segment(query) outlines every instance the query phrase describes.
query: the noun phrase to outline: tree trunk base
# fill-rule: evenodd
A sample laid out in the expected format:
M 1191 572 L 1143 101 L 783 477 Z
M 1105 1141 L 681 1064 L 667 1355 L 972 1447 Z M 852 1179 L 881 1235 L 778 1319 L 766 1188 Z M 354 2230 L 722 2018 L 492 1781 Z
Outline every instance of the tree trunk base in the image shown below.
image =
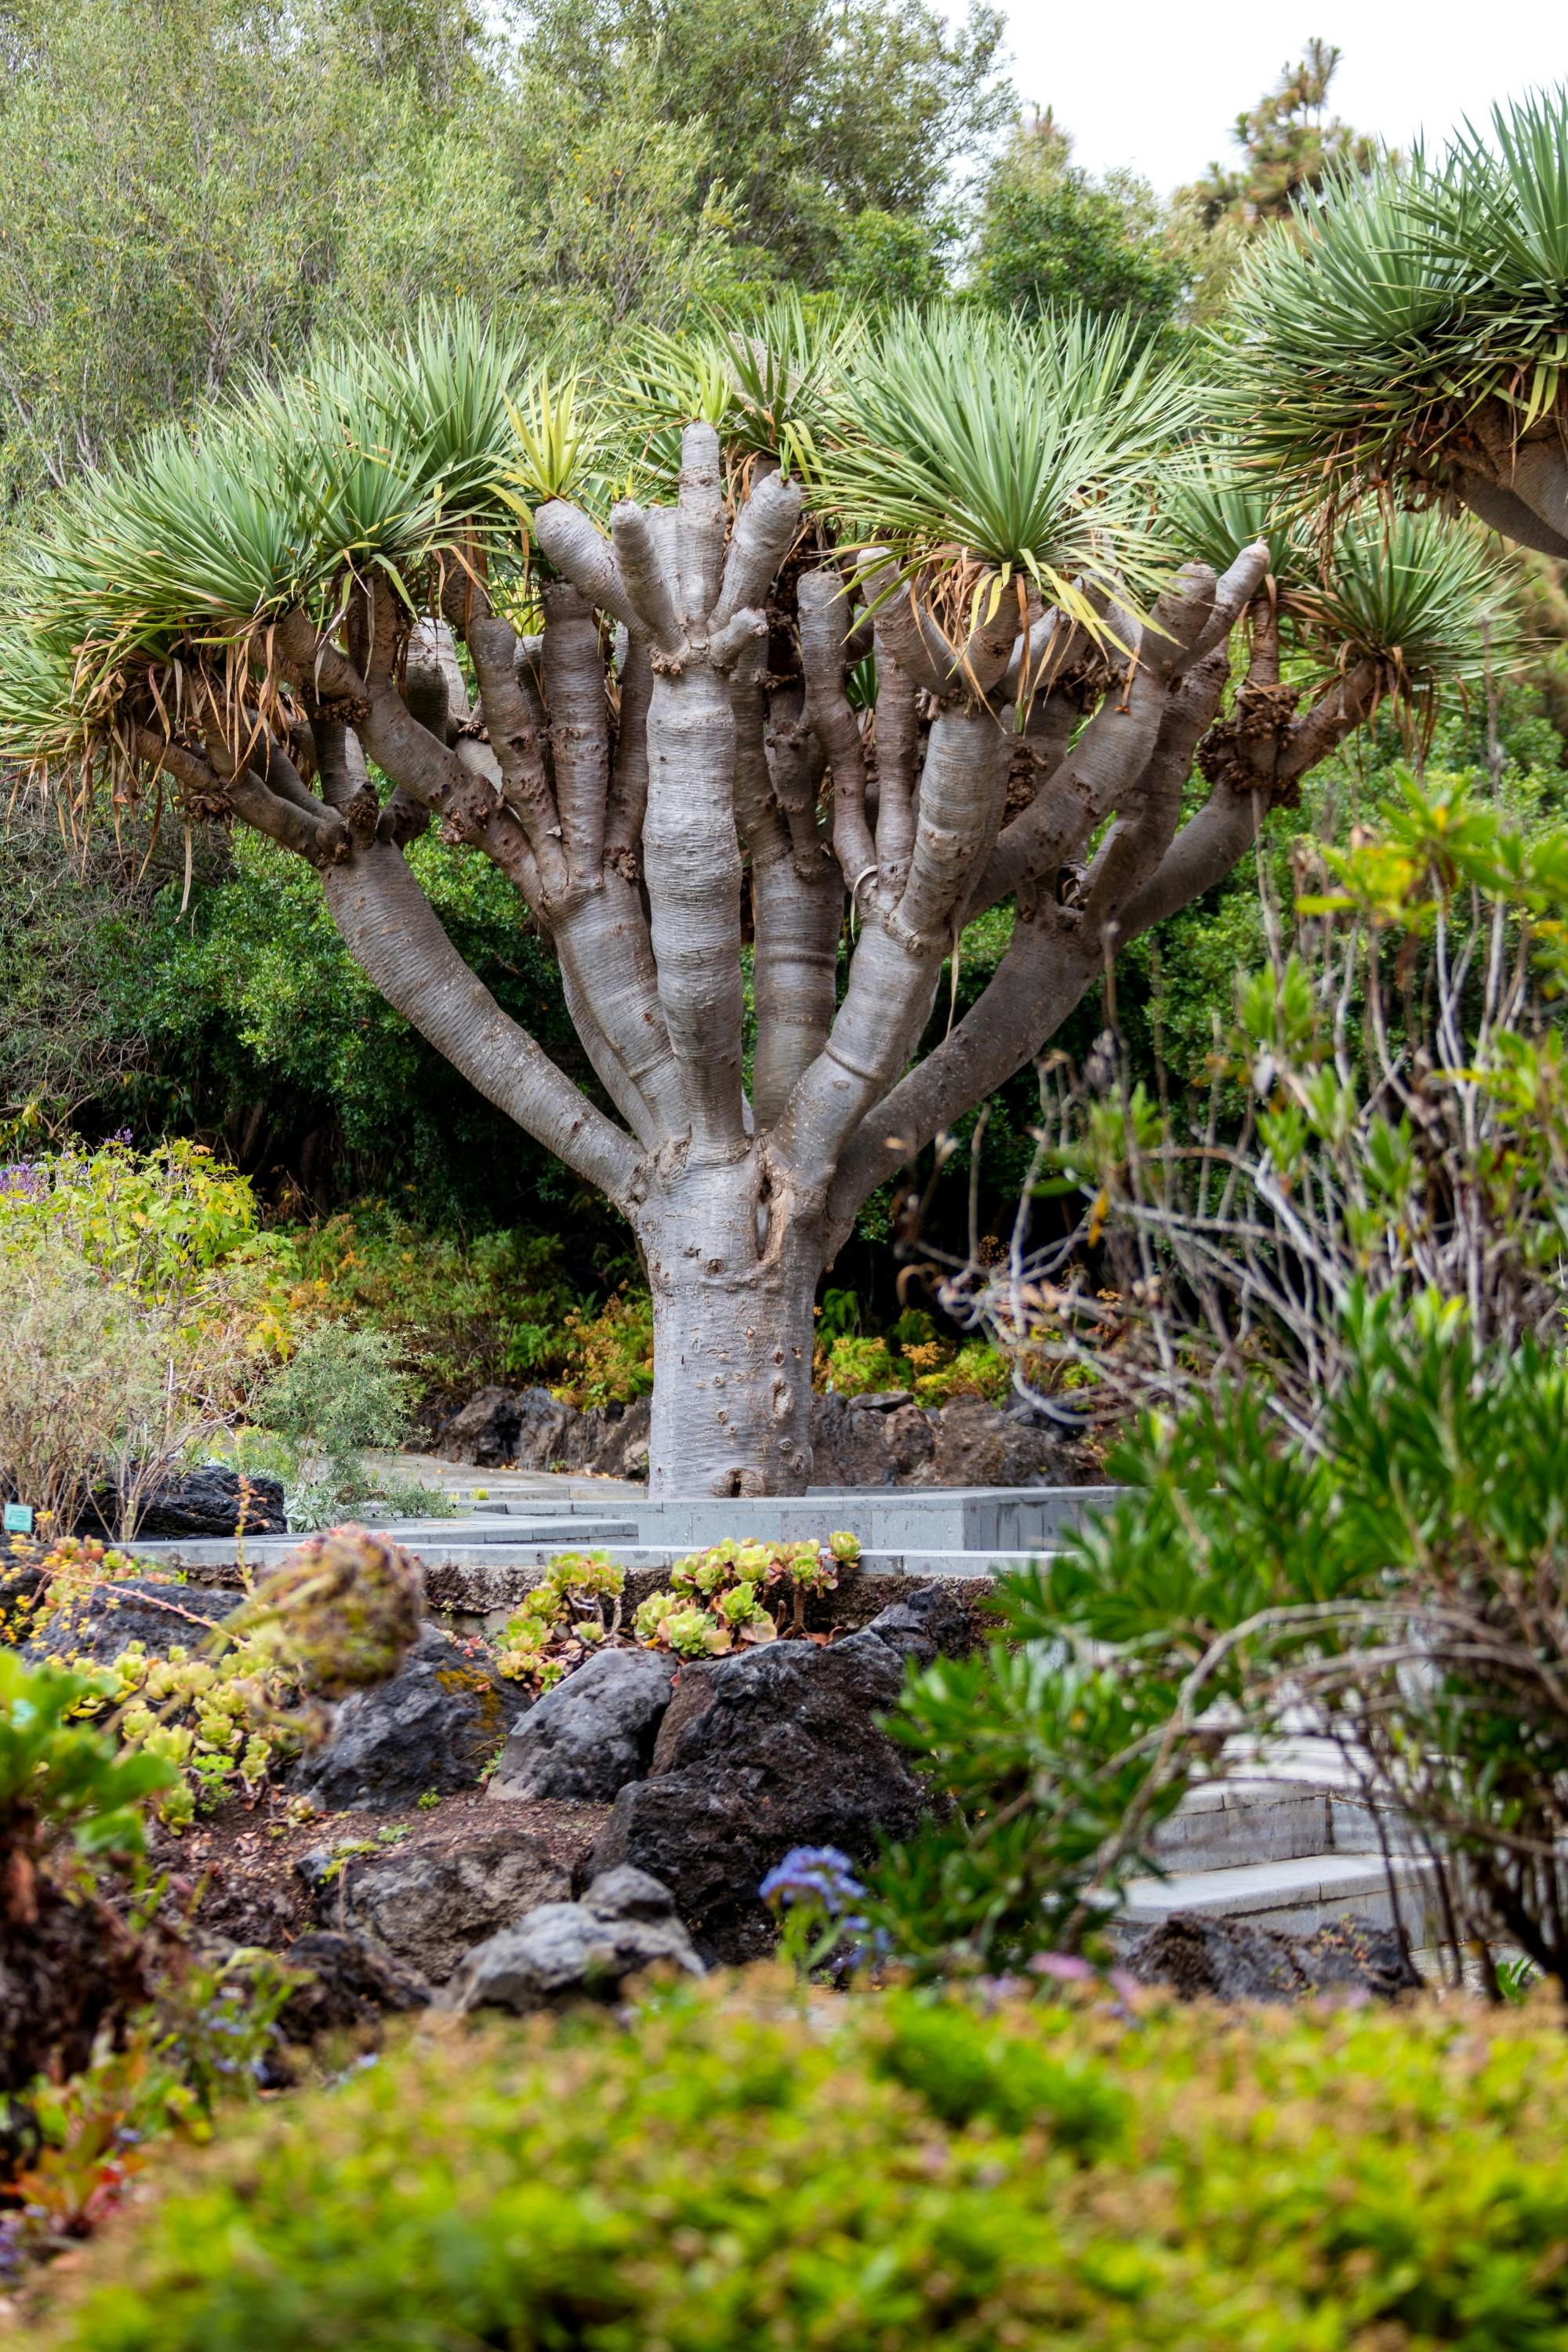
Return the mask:
M 649 1445 L 649 1494 L 655 1498 L 803 1494 L 810 1485 L 814 1302 L 820 1259 L 810 1234 L 787 1231 L 759 1242 L 759 1172 L 754 1153 L 739 1165 L 694 1171 L 642 1229 L 654 1305 L 655 1383 Z

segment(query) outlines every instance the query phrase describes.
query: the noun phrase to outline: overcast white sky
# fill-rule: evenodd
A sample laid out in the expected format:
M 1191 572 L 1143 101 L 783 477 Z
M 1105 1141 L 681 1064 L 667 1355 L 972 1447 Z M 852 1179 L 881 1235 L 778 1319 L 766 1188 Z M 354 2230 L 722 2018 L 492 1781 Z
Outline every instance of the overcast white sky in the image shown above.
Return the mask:
M 1135 167 L 1163 194 L 1196 177 L 1211 160 L 1233 157 L 1228 133 L 1237 113 L 1253 103 L 1314 34 L 1337 44 L 1344 53 L 1332 94 L 1336 110 L 1358 128 L 1407 147 L 1423 126 L 1435 144 L 1465 114 L 1483 118 L 1494 100 L 1539 84 L 1568 79 L 1568 12 L 1560 0 L 1500 0 L 1492 6 L 1446 0 L 1005 0 L 1017 88 L 1028 101 L 1054 108 L 1058 122 L 1075 138 L 1075 160 L 1095 173 L 1119 164 Z

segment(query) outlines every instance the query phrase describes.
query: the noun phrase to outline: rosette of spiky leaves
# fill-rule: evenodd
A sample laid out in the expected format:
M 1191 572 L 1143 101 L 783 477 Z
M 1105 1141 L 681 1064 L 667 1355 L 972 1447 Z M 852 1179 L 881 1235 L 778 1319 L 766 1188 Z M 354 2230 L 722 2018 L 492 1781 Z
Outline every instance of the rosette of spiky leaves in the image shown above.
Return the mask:
M 1468 292 L 1468 331 L 1479 346 L 1479 372 L 1519 413 L 1521 430 L 1561 404 L 1568 363 L 1568 84 L 1492 110 L 1493 147 L 1468 124 L 1454 143 L 1455 170 L 1445 180 L 1432 226 L 1456 261 L 1474 273 Z
M 1233 298 L 1233 381 L 1255 457 L 1315 502 L 1353 503 L 1364 490 L 1405 480 L 1427 482 L 1481 399 L 1504 400 L 1521 432 L 1563 402 L 1568 357 L 1568 89 L 1561 89 L 1493 110 L 1490 141 L 1468 128 L 1434 166 L 1420 152 L 1406 163 L 1386 163 L 1367 178 L 1340 177 L 1302 201 L 1296 222 L 1262 240 L 1243 263 Z
M 1244 548 L 1264 539 L 1270 551 L 1270 574 L 1276 581 L 1292 576 L 1307 558 L 1307 535 L 1300 522 L 1282 513 L 1261 476 L 1193 454 L 1175 473 L 1161 508 L 1161 522 L 1170 550 L 1177 561 L 1199 560 L 1222 575 Z
M 1286 583 L 1283 602 L 1298 643 L 1329 672 L 1342 671 L 1365 656 L 1378 663 L 1384 692 L 1428 712 L 1443 689 L 1501 675 L 1519 656 L 1518 615 L 1497 552 L 1479 530 L 1434 511 L 1389 513 L 1374 505 L 1345 524 L 1335 536 L 1321 575 L 1297 574 Z
M 834 391 L 865 335 L 861 315 L 839 298 L 790 289 L 772 295 L 746 315 L 704 313 L 679 331 L 646 330 L 632 352 L 617 397 L 617 407 L 647 437 L 639 473 L 655 495 L 668 495 L 679 477 L 682 430 L 691 421 L 708 422 L 719 433 L 731 470 L 741 475 L 757 458 L 774 458 L 786 474 L 808 466 Z
M 569 500 L 602 519 L 624 488 L 616 472 L 611 412 L 604 400 L 587 390 L 578 369 L 546 362 L 537 367 L 507 404 L 514 447 L 501 476 L 502 496 L 525 522 L 534 508 L 552 499 Z
M 966 607 L 1019 583 L 1101 637 L 1105 601 L 1124 609 L 1150 596 L 1172 569 L 1151 512 L 1152 489 L 1179 436 L 1197 417 L 1201 394 L 1174 366 L 1136 349 L 1127 323 L 1067 315 L 1034 326 L 956 308 L 932 316 L 903 312 L 856 357 L 833 401 L 810 470 L 813 493 L 855 543 L 891 547 L 905 576 L 918 575 L 940 603 L 942 583 L 961 581 Z
M 1243 261 L 1233 293 L 1231 383 L 1249 452 L 1265 474 L 1294 483 L 1297 490 L 1357 496 L 1366 485 L 1384 481 L 1405 446 L 1429 438 L 1448 410 L 1454 388 L 1445 370 L 1434 375 L 1433 356 L 1460 297 L 1463 270 L 1442 253 L 1412 197 L 1434 181 L 1419 156 L 1410 165 L 1385 163 L 1369 176 L 1332 179 L 1301 201 L 1296 220 L 1259 240 Z
M 85 475 L 64 493 L 15 560 L 7 584 L 14 659 L 0 676 L 0 747 L 13 757 L 47 763 L 127 750 L 128 730 L 143 723 L 167 734 L 205 701 L 265 698 L 273 682 L 268 627 L 287 611 L 304 608 L 324 625 L 337 616 L 350 578 L 380 571 L 412 611 L 426 582 L 479 540 L 516 531 L 500 481 L 511 445 L 506 399 L 518 370 L 516 351 L 466 310 L 426 317 L 401 345 L 369 344 L 326 352 L 279 386 L 253 383 L 243 395 L 209 413 L 194 436 L 172 426 L 149 435 L 132 457 Z M 65 689 L 52 710 L 46 706 L 51 680 Z

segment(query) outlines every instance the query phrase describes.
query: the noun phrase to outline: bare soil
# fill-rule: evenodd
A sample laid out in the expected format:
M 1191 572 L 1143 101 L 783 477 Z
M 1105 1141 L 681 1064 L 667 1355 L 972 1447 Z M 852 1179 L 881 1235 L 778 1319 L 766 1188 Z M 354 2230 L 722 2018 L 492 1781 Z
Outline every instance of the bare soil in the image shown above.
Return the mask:
M 285 1794 L 273 1790 L 253 1808 L 233 1800 L 179 1836 L 155 1829 L 150 1854 L 154 1869 L 168 1874 L 169 1895 L 198 1928 L 240 1944 L 253 1944 L 281 1951 L 319 1924 L 312 1897 L 298 1874 L 296 1864 L 311 1850 L 361 1841 L 399 1852 L 453 1853 L 501 1828 L 538 1838 L 578 1889 L 584 1881 L 587 1859 L 609 1807 L 567 1801 L 498 1802 L 479 1790 L 445 1797 L 436 1807 L 383 1811 L 347 1811 L 291 1821 Z M 395 1845 L 378 1833 L 398 1829 L 407 1832 Z

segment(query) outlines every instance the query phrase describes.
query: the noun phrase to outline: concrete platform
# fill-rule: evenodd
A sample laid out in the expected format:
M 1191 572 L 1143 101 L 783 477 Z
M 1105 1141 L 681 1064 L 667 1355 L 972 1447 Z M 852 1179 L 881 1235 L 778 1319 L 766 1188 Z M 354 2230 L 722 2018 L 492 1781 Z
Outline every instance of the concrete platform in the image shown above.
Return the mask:
M 1131 1882 L 1120 1922 L 1130 1930 L 1152 1927 L 1177 1910 L 1237 1919 L 1282 1932 L 1308 1935 L 1348 1917 L 1366 1926 L 1393 1927 L 1394 1918 L 1387 1870 L 1379 1855 L 1319 1854 Z M 1434 1944 L 1442 1933 L 1435 1872 L 1426 1858 L 1407 1854 L 1394 1857 L 1392 1870 L 1405 1932 L 1415 1946 Z
M 1055 1550 L 1088 1512 L 1113 1501 L 1121 1490 L 1110 1487 L 994 1489 L 822 1489 L 799 1497 L 649 1501 L 642 1489 L 603 1482 L 561 1481 L 558 1492 L 542 1475 L 524 1487 L 510 1474 L 492 1489 L 468 1472 L 466 1489 L 448 1486 L 463 1515 L 446 1518 L 372 1520 L 374 1526 L 416 1552 L 428 1567 L 537 1569 L 563 1549 L 604 1549 L 627 1567 L 664 1568 L 691 1550 L 724 1539 L 825 1540 L 843 1528 L 858 1536 L 867 1565 L 910 1575 L 985 1575 Z M 182 1538 L 137 1543 L 137 1555 L 187 1570 L 222 1566 L 236 1557 L 233 1541 Z M 250 1538 L 244 1549 L 254 1568 L 275 1566 L 298 1538 Z

